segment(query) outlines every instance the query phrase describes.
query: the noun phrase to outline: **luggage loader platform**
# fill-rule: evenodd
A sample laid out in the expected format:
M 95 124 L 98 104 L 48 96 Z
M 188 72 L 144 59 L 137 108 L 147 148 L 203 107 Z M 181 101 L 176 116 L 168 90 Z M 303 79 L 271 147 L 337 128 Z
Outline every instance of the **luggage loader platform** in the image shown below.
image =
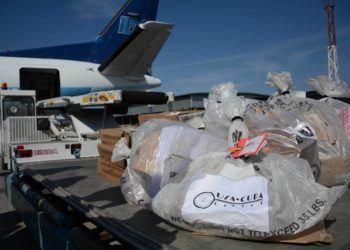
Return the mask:
M 44 196 L 48 191 L 52 194 L 47 198 L 49 205 L 53 195 L 52 208 L 59 210 L 49 221 L 60 221 L 55 223 L 61 231 L 64 225 L 69 232 L 65 241 L 71 245 L 73 249 L 85 249 L 86 243 L 94 237 L 85 237 L 75 229 L 79 223 L 90 225 L 90 231 L 99 235 L 95 240 L 101 242 L 96 244 L 93 249 L 101 249 L 96 247 L 98 246 L 102 249 L 114 249 L 119 247 L 144 248 L 213 249 L 233 248 L 238 249 L 301 249 L 299 245 L 240 240 L 218 237 L 214 237 L 198 235 L 176 227 L 167 222 L 148 210 L 129 206 L 124 199 L 119 187 L 97 175 L 96 164 L 96 158 L 87 160 L 76 160 L 71 162 L 28 165 L 21 165 L 18 173 L 8 177 L 7 182 L 7 194 L 10 201 L 21 214 L 21 208 L 16 207 L 17 199 L 14 193 L 28 190 L 26 183 L 37 192 Z M 350 231 L 350 191 L 348 190 L 335 206 L 325 222 L 327 231 L 333 236 L 333 243 L 329 245 L 322 245 L 321 249 L 345 249 L 350 247 L 350 240 L 348 236 Z M 45 242 L 43 233 L 39 238 L 40 245 L 51 243 Z M 315 245 L 302 246 L 307 249 L 314 249 Z M 39 227 L 39 231 L 43 232 L 45 229 Z M 86 235 L 92 235 L 88 231 Z M 71 222 L 62 223 L 66 220 Z M 76 242 L 77 238 L 81 239 Z M 76 212 L 68 212 L 72 210 Z

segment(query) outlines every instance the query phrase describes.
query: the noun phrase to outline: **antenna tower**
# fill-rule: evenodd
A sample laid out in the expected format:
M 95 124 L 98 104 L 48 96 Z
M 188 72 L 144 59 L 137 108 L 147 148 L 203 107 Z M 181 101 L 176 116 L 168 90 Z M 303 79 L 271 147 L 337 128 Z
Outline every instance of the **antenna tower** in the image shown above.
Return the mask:
M 336 42 L 335 30 L 334 17 L 334 12 L 333 12 L 335 5 L 335 1 L 328 1 L 328 3 L 324 3 L 324 9 L 327 15 L 328 31 L 328 76 L 330 80 L 337 81 L 339 80 L 339 69 L 338 58 Z

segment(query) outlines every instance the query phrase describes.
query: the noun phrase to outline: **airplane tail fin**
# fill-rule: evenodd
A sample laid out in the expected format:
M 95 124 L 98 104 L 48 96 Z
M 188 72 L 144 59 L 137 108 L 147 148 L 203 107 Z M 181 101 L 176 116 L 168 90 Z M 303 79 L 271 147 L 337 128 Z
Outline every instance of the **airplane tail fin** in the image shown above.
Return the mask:
M 90 54 L 90 61 L 92 61 L 100 64 L 107 60 L 109 56 L 119 48 L 123 46 L 127 43 L 137 30 L 139 23 L 143 23 L 149 21 L 154 21 L 156 18 L 159 0 L 127 0 L 123 6 L 106 26 L 100 33 L 96 39 L 94 45 L 94 47 Z
M 103 64 L 117 51 L 122 51 L 140 32 L 139 24 L 155 21 L 157 13 L 159 0 L 126 0 L 125 4 L 120 9 L 117 13 L 96 38 L 93 42 L 46 47 L 13 51 L 0 52 L 0 56 L 36 58 L 44 58 L 70 60 L 92 62 L 92 63 Z
M 114 53 L 111 54 L 110 57 L 101 64 L 98 69 L 103 75 L 126 77 L 132 80 L 140 80 L 144 78 L 146 74 L 150 75 L 150 70 L 153 62 L 162 47 L 170 34 L 173 24 L 165 23 L 154 21 L 148 21 L 139 25 L 137 30 L 132 35 L 122 46 L 117 48 Z

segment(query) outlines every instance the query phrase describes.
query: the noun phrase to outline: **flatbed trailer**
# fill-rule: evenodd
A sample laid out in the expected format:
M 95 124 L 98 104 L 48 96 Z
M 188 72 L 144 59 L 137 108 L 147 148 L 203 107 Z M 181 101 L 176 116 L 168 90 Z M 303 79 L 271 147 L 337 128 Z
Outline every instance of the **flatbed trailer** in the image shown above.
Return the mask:
M 25 223 L 39 243 L 41 249 L 115 249 L 124 248 L 151 249 L 168 248 L 191 249 L 222 249 L 226 248 L 241 249 L 300 249 L 300 245 L 241 240 L 237 240 L 229 238 L 202 236 L 179 228 L 162 219 L 148 210 L 128 205 L 124 199 L 119 187 L 97 175 L 97 159 L 78 159 L 66 162 L 30 164 L 23 164 L 17 167 L 14 173 L 6 177 L 6 192 L 9 200 L 19 213 Z M 325 221 L 327 232 L 333 236 L 333 244 L 317 246 L 313 245 L 302 246 L 306 249 L 350 249 L 350 191 L 348 190 L 335 206 Z

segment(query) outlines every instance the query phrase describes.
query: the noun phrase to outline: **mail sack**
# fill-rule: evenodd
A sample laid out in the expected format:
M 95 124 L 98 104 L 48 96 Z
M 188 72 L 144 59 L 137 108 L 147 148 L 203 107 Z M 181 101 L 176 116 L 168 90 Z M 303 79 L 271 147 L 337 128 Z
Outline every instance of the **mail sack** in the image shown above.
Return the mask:
M 132 205 L 140 205 L 148 208 L 152 198 L 157 195 L 162 186 L 177 179 L 186 172 L 189 164 L 192 160 L 211 152 L 219 151 L 224 152 L 228 150 L 228 141 L 218 138 L 184 123 L 171 121 L 166 119 L 151 119 L 140 126 L 133 138 L 133 143 L 130 154 L 130 162 L 124 173 L 121 189 L 127 201 Z
M 182 228 L 204 234 L 245 239 L 264 240 L 272 237 L 294 235 L 312 227 L 323 220 L 339 197 L 345 192 L 347 186 L 340 186 L 329 188 L 316 183 L 307 161 L 296 157 L 273 154 L 251 157 L 247 159 L 235 158 L 227 158 L 224 152 L 215 152 L 204 155 L 192 161 L 189 165 L 187 172 L 180 182 L 169 183 L 163 187 L 152 200 L 151 210 L 158 215 L 168 221 Z

